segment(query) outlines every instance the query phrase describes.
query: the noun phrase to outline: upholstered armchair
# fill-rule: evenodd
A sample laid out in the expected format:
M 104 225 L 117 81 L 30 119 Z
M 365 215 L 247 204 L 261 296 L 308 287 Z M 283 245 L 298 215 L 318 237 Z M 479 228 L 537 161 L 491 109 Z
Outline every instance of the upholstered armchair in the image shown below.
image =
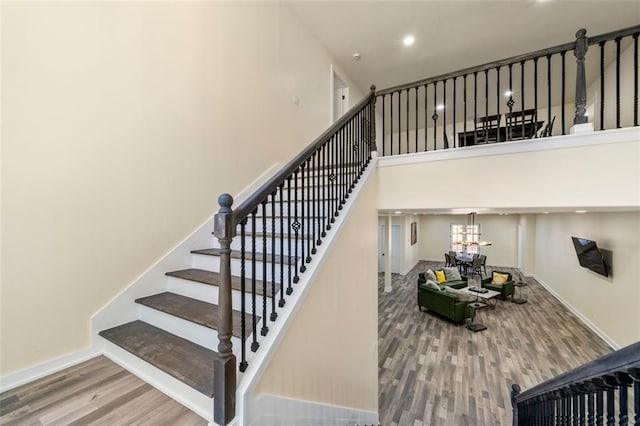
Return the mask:
M 493 271 L 491 276 L 481 280 L 482 287 L 491 290 L 496 291 L 501 293 L 500 298 L 505 301 L 509 295 L 513 297 L 514 291 L 514 282 L 511 273 L 502 271 Z

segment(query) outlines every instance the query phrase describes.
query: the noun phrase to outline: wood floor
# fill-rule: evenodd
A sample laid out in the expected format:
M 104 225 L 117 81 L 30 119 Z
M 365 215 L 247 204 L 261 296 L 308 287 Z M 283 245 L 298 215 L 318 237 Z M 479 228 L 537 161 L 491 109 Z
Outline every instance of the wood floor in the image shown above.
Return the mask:
M 495 310 L 485 309 L 479 310 L 476 320 L 489 328 L 476 333 L 429 312 L 420 312 L 417 305 L 417 273 L 439 264 L 422 261 L 406 276 L 393 275 L 392 292 L 384 293 L 384 275 L 379 276 L 379 400 L 380 424 L 385 426 L 456 425 L 511 425 L 510 388 L 516 382 L 524 390 L 561 373 L 579 366 L 611 351 L 604 341 L 592 332 L 532 278 L 526 278 L 528 302 L 520 305 L 500 300 Z
M 5 425 L 180 425 L 207 425 L 206 421 L 194 413 L 103 356 L 99 356 L 83 363 L 41 379 L 0 394 L 0 424 Z

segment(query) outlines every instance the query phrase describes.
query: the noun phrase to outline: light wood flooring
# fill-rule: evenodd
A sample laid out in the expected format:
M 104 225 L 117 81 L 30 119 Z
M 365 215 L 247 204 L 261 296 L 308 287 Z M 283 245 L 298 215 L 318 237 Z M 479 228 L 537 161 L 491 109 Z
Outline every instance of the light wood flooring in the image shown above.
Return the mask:
M 591 331 L 532 278 L 526 278 L 528 302 L 520 305 L 500 300 L 495 310 L 486 308 L 478 311 L 476 321 L 486 325 L 489 329 L 475 333 L 434 313 L 419 310 L 417 304 L 417 273 L 441 264 L 422 261 L 406 276 L 393 274 L 393 291 L 384 293 L 384 275 L 379 275 L 379 402 L 380 424 L 385 426 L 456 425 L 511 425 L 510 388 L 516 382 L 524 390 L 550 378 L 611 352 L 606 343 Z
M 0 394 L 0 424 L 5 425 L 172 425 L 207 425 L 206 421 L 185 407 L 181 405 L 103 356 L 99 356 L 83 363 Z

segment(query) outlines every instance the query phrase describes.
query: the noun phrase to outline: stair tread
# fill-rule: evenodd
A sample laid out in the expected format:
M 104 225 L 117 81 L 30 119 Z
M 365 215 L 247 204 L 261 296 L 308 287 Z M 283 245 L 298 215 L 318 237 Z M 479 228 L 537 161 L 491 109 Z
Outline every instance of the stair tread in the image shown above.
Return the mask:
M 196 254 L 206 255 L 213 256 L 220 256 L 220 248 L 209 248 L 207 249 L 192 250 L 191 253 Z M 285 256 L 275 255 L 275 263 L 295 264 L 295 257 L 291 256 Z M 237 259 L 241 259 L 241 251 L 235 250 L 231 250 L 231 257 Z M 264 261 L 264 257 L 262 253 L 256 253 L 256 261 Z M 249 251 L 245 251 L 245 260 L 251 260 L 253 255 Z M 271 261 L 273 257 L 269 254 L 267 254 L 267 261 Z M 261 247 L 263 244 L 256 244 L 257 247 Z M 270 245 L 267 246 L 270 248 Z
M 214 375 L 213 368 L 215 352 L 139 320 L 101 331 L 99 335 L 154 366 L 188 385 L 208 397 L 213 397 L 214 389 Z
M 212 304 L 195 299 L 169 292 L 165 292 L 154 295 L 135 299 L 135 302 L 209 328 L 217 330 L 218 322 L 219 309 L 218 305 Z M 234 310 L 232 312 L 234 326 L 232 332 L 234 337 L 241 337 L 241 312 Z M 251 315 L 245 313 L 245 319 L 246 323 L 251 323 Z M 257 322 L 261 318 L 257 317 Z
M 199 282 L 205 284 L 217 286 L 219 285 L 220 275 L 219 273 L 210 271 L 193 268 L 189 268 L 189 269 L 167 272 L 166 275 L 187 280 Z M 232 289 L 240 291 L 241 289 L 241 284 L 240 277 L 232 276 Z M 256 295 L 264 295 L 262 290 L 263 284 L 262 280 L 256 280 Z M 251 278 L 246 278 L 245 282 L 247 294 L 249 294 L 251 287 Z M 267 297 L 272 297 L 272 292 L 270 286 L 267 286 Z M 280 286 L 276 285 L 276 294 L 278 291 Z

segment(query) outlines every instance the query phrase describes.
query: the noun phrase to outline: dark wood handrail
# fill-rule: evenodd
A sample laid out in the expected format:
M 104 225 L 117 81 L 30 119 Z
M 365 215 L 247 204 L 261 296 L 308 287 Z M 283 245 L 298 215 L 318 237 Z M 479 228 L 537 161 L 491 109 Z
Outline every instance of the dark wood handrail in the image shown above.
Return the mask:
M 296 170 L 332 136 L 353 118 L 362 108 L 373 100 L 376 95 L 375 86 L 371 86 L 371 90 L 363 99 L 350 109 L 332 125 L 301 152 L 289 162 L 276 174 L 272 177 L 233 210 L 233 214 L 235 225 L 241 223 L 266 197 L 277 189 L 285 180 L 289 176 Z
M 591 37 L 588 37 L 588 45 L 594 45 L 600 43 L 601 41 L 605 41 L 614 40 L 619 37 L 624 37 L 633 35 L 640 32 L 640 25 L 636 25 L 630 27 L 606 33 Z
M 377 96 L 381 96 L 396 92 L 430 84 L 437 82 L 496 68 L 501 67 L 520 62 L 568 51 L 573 50 L 575 45 L 575 41 L 566 43 L 528 53 L 522 54 L 499 60 L 432 77 L 384 89 L 377 91 Z M 640 32 L 640 25 L 630 27 L 587 38 L 589 45 L 597 44 L 602 41 L 612 40 L 621 37 L 629 36 L 634 34 Z
M 582 366 L 564 373 L 523 392 L 519 394 L 515 397 L 515 402 L 519 403 L 540 395 L 548 393 L 578 383 L 580 383 L 611 374 L 620 371 L 625 371 L 636 367 L 640 367 L 640 341 L 615 352 L 608 354 Z

